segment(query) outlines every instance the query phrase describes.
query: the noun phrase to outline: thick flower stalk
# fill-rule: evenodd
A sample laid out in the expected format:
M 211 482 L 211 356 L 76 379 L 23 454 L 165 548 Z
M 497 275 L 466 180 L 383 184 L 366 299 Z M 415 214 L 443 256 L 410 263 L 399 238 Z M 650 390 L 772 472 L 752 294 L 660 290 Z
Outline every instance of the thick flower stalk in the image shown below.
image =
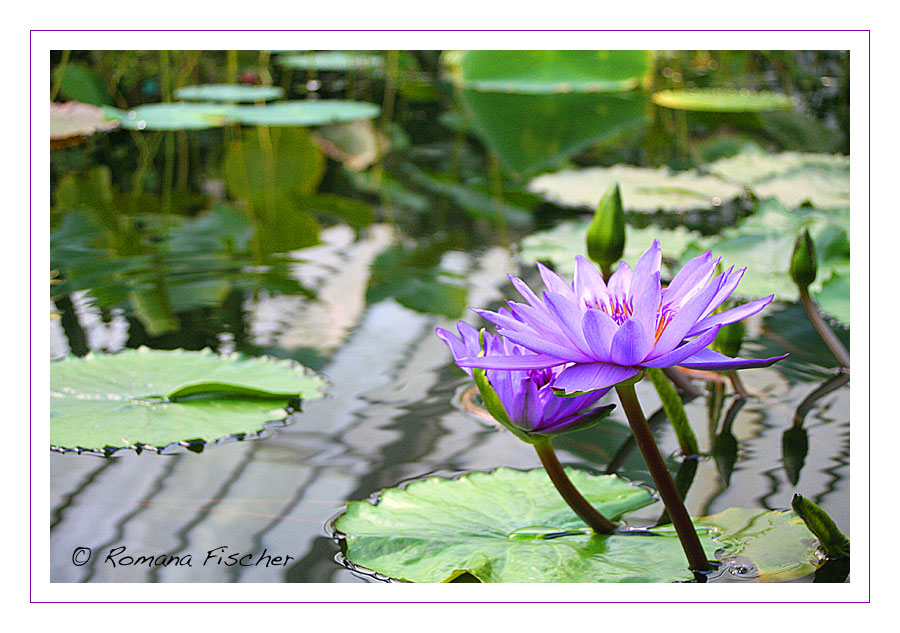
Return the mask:
M 739 321 L 760 311 L 772 300 L 773 295 L 719 313 L 714 312 L 735 290 L 745 269 L 713 275 L 719 260 L 709 252 L 687 261 L 665 288 L 660 284 L 661 248 L 656 240 L 642 256 L 633 269 L 623 261 L 606 284 L 599 270 L 582 257 L 576 257 L 574 281 L 570 285 L 538 262 L 539 271 L 547 290 L 539 297 L 520 279 L 510 276 L 511 282 L 527 303 L 508 302 L 508 308 L 497 311 L 475 310 L 498 328 L 496 333 L 534 353 L 530 354 L 496 354 L 480 357 L 473 355 L 456 359 L 459 367 L 498 370 L 531 371 L 566 365 L 553 379 L 552 388 L 566 394 L 584 393 L 607 388 L 637 376 L 645 368 L 665 368 L 673 366 L 718 371 L 768 366 L 786 356 L 761 359 L 731 358 L 708 348 L 723 325 Z
M 586 428 L 608 415 L 615 405 L 594 407 L 608 389 L 568 398 L 557 396 L 551 387 L 551 383 L 563 368 L 562 367 L 507 371 L 463 368 L 475 381 L 481 393 L 486 409 L 500 423 L 521 439 L 533 445 L 550 479 L 563 498 L 579 517 L 596 532 L 610 534 L 618 527 L 594 508 L 578 491 L 569 479 L 553 451 L 552 437 L 564 432 Z M 459 337 L 439 327 L 436 334 L 448 345 L 457 363 L 460 359 L 483 354 L 486 359 L 496 356 L 524 357 L 535 355 L 528 350 L 485 332 L 480 332 L 466 322 L 459 322 L 458 327 Z

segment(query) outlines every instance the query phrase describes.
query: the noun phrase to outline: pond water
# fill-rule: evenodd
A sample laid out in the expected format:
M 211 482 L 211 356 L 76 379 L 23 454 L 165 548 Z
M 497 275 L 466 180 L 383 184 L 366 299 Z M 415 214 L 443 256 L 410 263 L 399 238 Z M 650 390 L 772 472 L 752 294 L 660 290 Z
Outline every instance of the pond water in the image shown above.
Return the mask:
M 434 334 L 436 327 L 452 329 L 459 318 L 485 326 L 466 306 L 495 307 L 515 295 L 506 274 L 517 274 L 539 288 L 533 264 L 520 258 L 517 243 L 530 232 L 585 213 L 535 199 L 495 161 L 471 132 L 454 125 L 463 98 L 428 70 L 438 57 L 423 52 L 398 86 L 371 68 L 292 75 L 273 66 L 275 81 L 289 92 L 372 101 L 392 110 L 393 126 L 374 125 L 351 143 L 333 135 L 328 138 L 357 158 L 369 151 L 353 143 L 390 143 L 390 153 L 362 168 L 346 168 L 347 157 L 330 151 L 316 190 L 344 196 L 374 209 L 374 222 L 322 221 L 317 245 L 266 254 L 265 265 L 236 248 L 199 249 L 203 228 L 192 227 L 193 250 L 168 237 L 169 250 L 116 247 L 78 249 L 78 213 L 103 204 L 89 198 L 69 210 L 55 198 L 54 229 L 69 240 L 55 237 L 56 261 L 75 262 L 69 270 L 55 265 L 64 283 L 51 287 L 55 316 L 50 322 L 51 358 L 138 347 L 199 349 L 293 358 L 329 378 L 328 397 L 308 403 L 282 427 L 268 429 L 261 437 L 206 446 L 200 453 L 176 447 L 160 455 L 122 450 L 109 457 L 52 451 L 50 521 L 51 581 L 60 582 L 375 582 L 342 566 L 328 524 L 347 503 L 416 478 L 507 466 L 524 470 L 540 466 L 533 449 L 471 411 L 462 401 L 470 381 L 454 366 L 448 349 Z M 806 398 L 839 372 L 833 359 L 796 304 L 778 301 L 749 321 L 743 357 L 793 353 L 785 364 L 740 373 L 750 397 L 736 402 L 731 387 L 701 377 L 691 380 L 699 394 L 685 406 L 703 451 L 685 501 L 692 516 L 710 515 L 730 507 L 785 509 L 798 491 L 822 506 L 849 536 L 849 381 L 842 381 L 814 402 Z M 254 130 L 228 127 L 160 135 L 160 153 L 146 168 L 144 187 L 167 209 L 162 218 L 197 218 L 234 195 L 216 169 L 228 146 Z M 563 436 L 555 442 L 561 462 L 596 472 L 612 469 L 637 482 L 653 484 L 639 454 L 630 444 L 628 425 L 619 408 L 597 427 Z M 119 130 L 52 153 L 51 174 L 56 192 L 66 176 L 106 167 L 116 201 L 143 165 L 136 133 Z M 294 557 L 274 565 L 110 566 L 98 555 L 82 566 L 71 564 L 74 549 L 86 546 L 103 553 L 124 545 L 132 555 L 190 555 L 201 560 L 209 550 Z M 135 202 L 134 221 L 115 236 L 124 243 L 131 233 L 154 245 L 157 217 Z M 593 155 L 571 154 L 575 162 L 634 161 L 628 138 Z M 671 426 L 664 420 L 653 429 L 674 473 L 682 466 Z M 736 203 L 693 224 L 708 235 L 718 230 L 716 218 L 747 211 Z M 651 385 L 645 380 L 637 388 L 648 416 L 661 407 Z M 663 511 L 659 502 L 629 518 L 633 524 L 653 524 Z M 811 90 L 808 102 L 829 112 L 828 96 Z M 167 157 L 176 157 L 170 173 L 181 188 L 166 189 Z M 765 86 L 780 81 L 761 71 L 752 77 Z M 847 344 L 850 330 L 835 323 L 835 330 Z

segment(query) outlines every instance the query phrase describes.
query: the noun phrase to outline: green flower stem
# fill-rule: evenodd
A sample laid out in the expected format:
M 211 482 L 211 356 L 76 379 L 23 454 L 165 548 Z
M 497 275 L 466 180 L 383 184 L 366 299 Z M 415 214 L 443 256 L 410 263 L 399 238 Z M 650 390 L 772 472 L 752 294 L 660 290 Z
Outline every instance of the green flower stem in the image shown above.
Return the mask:
M 807 288 L 800 288 L 800 301 L 812 324 L 818 333 L 842 367 L 850 369 L 850 359 L 849 352 L 824 320 L 820 314 L 817 306 L 811 297 Z
M 566 502 L 581 519 L 596 532 L 600 534 L 613 534 L 619 527 L 599 512 L 580 494 L 566 474 L 563 467 L 559 461 L 552 446 L 552 442 L 549 438 L 533 443 L 542 464 L 555 487 Z
M 661 400 L 664 410 L 674 429 L 682 454 L 686 457 L 695 457 L 699 451 L 698 442 L 689 422 L 681 400 L 674 387 L 661 369 L 650 368 L 646 370 L 646 374 L 654 386 Z
M 657 489 L 665 505 L 689 562 L 690 569 L 694 571 L 709 571 L 710 567 L 706 556 L 681 497 L 659 451 L 642 410 L 633 385 L 626 385 L 615 387 L 636 441 L 653 478 Z

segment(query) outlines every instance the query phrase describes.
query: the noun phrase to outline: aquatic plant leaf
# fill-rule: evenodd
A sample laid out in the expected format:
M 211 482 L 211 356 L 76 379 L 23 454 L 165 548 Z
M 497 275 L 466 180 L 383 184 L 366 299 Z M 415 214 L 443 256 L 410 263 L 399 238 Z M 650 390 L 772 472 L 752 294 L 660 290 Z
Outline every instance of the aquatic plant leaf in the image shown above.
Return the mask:
M 666 90 L 657 92 L 652 95 L 653 102 L 660 106 L 671 109 L 701 112 L 764 112 L 776 110 L 788 110 L 793 108 L 794 104 L 793 99 L 787 95 L 772 92 L 737 90 L 716 88 L 706 89 L 674 90 Z
M 462 54 L 452 72 L 454 78 L 467 88 L 488 92 L 502 92 L 526 94 L 585 92 L 604 92 L 630 90 L 638 86 L 652 69 L 652 53 L 648 50 L 471 50 Z
M 204 103 L 173 102 L 141 105 L 132 110 L 125 111 L 110 107 L 103 108 L 107 118 L 119 121 L 121 127 L 128 130 L 165 131 L 199 130 L 220 127 L 229 122 L 227 115 L 227 106 Z
M 380 113 L 379 106 L 367 102 L 338 100 L 298 100 L 296 101 L 284 101 L 266 105 L 229 106 L 227 113 L 230 118 L 244 125 L 280 127 L 303 127 L 320 126 L 376 118 Z
M 181 350 L 163 351 L 142 348 L 113 354 L 89 355 L 83 358 L 71 357 L 50 364 L 50 441 L 52 446 L 73 450 L 106 450 L 144 446 L 162 448 L 174 443 L 200 441 L 209 443 L 229 436 L 247 434 L 261 430 L 267 422 L 284 419 L 290 399 L 311 400 L 321 398 L 325 380 L 293 362 L 236 355 L 218 356 L 207 350 L 195 352 Z
M 512 173 L 525 176 L 558 166 L 569 157 L 598 143 L 647 125 L 647 96 L 639 92 L 593 93 L 522 93 L 488 92 L 464 88 L 459 91 L 460 100 L 471 118 L 473 127 L 484 141 L 497 155 L 502 166 Z
M 380 70 L 385 63 L 381 56 L 353 51 L 323 51 L 325 52 L 304 53 L 289 55 L 279 55 L 276 59 L 277 63 L 286 68 L 297 70 L 301 70 L 325 72 L 338 72 L 374 70 Z
M 712 176 L 701 174 L 695 170 L 672 172 L 665 168 L 645 168 L 621 164 L 610 167 L 598 167 L 562 170 L 554 173 L 542 175 L 529 182 L 528 189 L 543 196 L 550 201 L 565 206 L 596 208 L 603 193 L 612 185 L 618 183 L 626 211 L 641 213 L 682 213 L 713 210 L 744 193 L 741 187 Z
M 92 105 L 73 101 L 62 104 L 50 103 L 50 131 L 51 149 L 77 142 L 86 137 L 99 132 L 108 131 L 118 127 L 119 123 L 115 120 L 107 120 L 102 109 Z
M 591 219 L 581 219 L 560 222 L 551 229 L 535 232 L 522 239 L 519 251 L 521 259 L 527 264 L 537 261 L 548 263 L 561 275 L 571 277 L 574 272 L 575 255 L 586 256 L 586 236 Z M 673 229 L 651 226 L 640 229 L 628 225 L 626 232 L 626 240 L 623 261 L 634 263 L 649 248 L 654 239 L 659 239 L 665 261 L 679 261 L 683 252 L 688 245 L 703 243 L 705 238 L 680 226 Z
M 276 86 L 270 86 L 243 84 L 205 84 L 181 87 L 175 91 L 175 98 L 188 101 L 235 102 L 260 102 L 274 100 L 284 96 L 284 89 Z
M 559 496 L 543 469 L 522 472 L 501 467 L 490 473 L 475 472 L 456 479 L 432 477 L 382 492 L 374 504 L 367 501 L 351 502 L 333 526 L 343 538 L 342 547 L 350 563 L 395 579 L 417 582 L 447 582 L 467 572 L 482 582 L 674 582 L 693 580 L 674 529 L 670 525 L 652 529 L 653 535 L 597 535 L 592 533 Z M 720 514 L 695 521 L 703 548 L 712 559 L 716 554 L 729 565 L 722 571 L 765 581 L 795 579 L 816 571 L 816 540 L 794 513 L 731 509 Z M 566 469 L 574 484 L 599 511 L 616 521 L 626 513 L 649 505 L 654 499 L 648 491 L 612 475 L 598 476 L 574 469 Z
M 807 203 L 818 209 L 840 209 L 849 207 L 850 183 L 850 168 L 849 157 L 841 155 L 789 152 L 769 154 L 756 150 L 750 150 L 731 157 L 721 159 L 706 167 L 710 173 L 746 188 L 760 199 L 775 198 L 788 208 L 796 208 Z
M 108 105 L 111 101 L 104 78 L 96 71 L 85 64 L 75 62 L 57 66 L 53 74 L 53 80 L 59 82 L 59 93 L 65 98 L 69 100 L 97 106 Z

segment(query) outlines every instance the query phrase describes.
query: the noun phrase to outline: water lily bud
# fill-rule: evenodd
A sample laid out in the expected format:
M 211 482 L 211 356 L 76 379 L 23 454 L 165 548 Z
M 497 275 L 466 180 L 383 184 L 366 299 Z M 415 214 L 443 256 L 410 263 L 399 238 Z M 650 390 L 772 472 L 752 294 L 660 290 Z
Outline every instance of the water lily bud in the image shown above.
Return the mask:
M 626 235 L 624 209 L 622 203 L 620 190 L 618 184 L 614 184 L 604 194 L 599 204 L 592 221 L 588 229 L 586 242 L 588 256 L 602 267 L 604 271 L 611 270 L 613 264 L 621 259 L 624 252 Z
M 797 238 L 791 258 L 790 267 L 790 274 L 792 278 L 801 290 L 805 289 L 815 280 L 817 272 L 817 261 L 814 244 L 809 234 L 808 229 L 804 229 L 802 233 Z
M 836 558 L 850 555 L 850 541 L 838 528 L 834 522 L 823 509 L 813 502 L 796 493 L 792 499 L 791 506 L 804 522 L 809 530 L 818 538 L 822 547 L 829 558 Z
M 712 348 L 721 353 L 730 357 L 734 357 L 738 356 L 746 332 L 746 328 L 743 321 L 738 321 L 725 325 L 721 328 L 716 338 L 713 343 Z

